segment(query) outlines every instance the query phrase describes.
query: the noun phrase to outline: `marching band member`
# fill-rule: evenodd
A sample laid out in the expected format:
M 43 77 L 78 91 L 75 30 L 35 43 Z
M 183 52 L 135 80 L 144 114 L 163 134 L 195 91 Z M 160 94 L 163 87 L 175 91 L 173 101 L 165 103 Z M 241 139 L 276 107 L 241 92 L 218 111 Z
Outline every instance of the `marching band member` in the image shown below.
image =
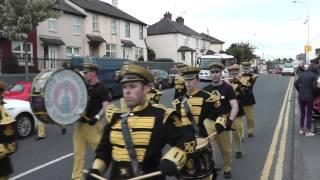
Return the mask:
M 237 64 L 233 64 L 227 68 L 229 72 L 229 80 L 230 84 L 233 88 L 236 94 L 238 103 L 238 108 L 239 110 L 237 115 L 235 119 L 234 120 L 232 127 L 235 131 L 231 132 L 233 133 L 233 140 L 235 144 L 236 149 L 235 156 L 237 158 L 241 158 L 242 156 L 242 145 L 243 125 L 243 121 L 242 117 L 244 116 L 244 112 L 241 100 L 241 95 L 242 97 L 243 93 L 241 90 L 241 88 L 245 87 L 239 80 L 240 73 L 239 75 L 240 66 Z
M 179 169 L 184 166 L 186 159 L 186 152 L 193 151 L 195 146 L 195 141 L 192 130 L 190 126 L 185 126 L 181 127 L 181 121 L 177 114 L 173 109 L 169 109 L 163 105 L 159 104 L 152 104 L 146 100 L 146 95 L 150 89 L 149 83 L 153 81 L 153 75 L 145 69 L 139 66 L 130 64 L 123 66 L 121 70 L 123 75 L 121 81 L 124 100 L 128 108 L 128 112 L 123 112 L 111 104 L 106 110 L 106 118 L 108 122 L 104 129 L 103 135 L 99 145 L 96 151 L 96 155 L 93 162 L 92 168 L 87 176 L 87 180 L 96 179 L 89 174 L 94 174 L 103 175 L 106 169 L 110 166 L 111 170 L 110 179 L 126 179 L 160 170 L 163 175 L 151 179 L 165 179 L 165 175 L 177 175 Z M 162 149 L 167 143 L 173 147 L 161 158 Z
M 224 70 L 224 65 L 220 63 L 215 62 L 208 65 L 211 72 L 212 80 L 212 84 L 207 86 L 202 89 L 208 92 L 220 96 L 220 102 L 222 103 L 216 105 L 219 110 L 219 118 L 214 121 L 207 119 L 203 122 L 207 130 L 208 134 L 211 134 L 217 132 L 216 125 L 215 127 L 216 122 L 225 121 L 226 130 L 221 133 L 213 138 L 213 143 L 217 142 L 219 146 L 222 153 L 222 157 L 224 162 L 224 177 L 228 179 L 232 177 L 231 171 L 232 161 L 232 152 L 230 135 L 231 134 L 227 131 L 232 129 L 232 125 L 235 118 L 238 112 L 238 107 L 236 95 L 232 87 L 221 79 L 222 73 L 223 68 Z
M 251 63 L 249 62 L 244 62 L 240 65 L 242 65 L 242 69 L 243 73 L 241 75 L 239 79 L 244 83 L 242 84 L 246 84 L 246 88 L 243 89 L 244 95 L 243 95 L 241 100 L 243 104 L 244 111 L 247 118 L 248 136 L 249 137 L 253 137 L 254 125 L 254 106 L 256 103 L 255 98 L 253 92 L 253 87 L 257 78 L 257 76 L 256 76 L 250 72 L 250 67 Z
M 97 71 L 100 69 L 97 65 L 89 63 L 83 63 L 83 71 L 84 77 L 87 83 L 88 94 L 89 96 L 88 107 L 86 111 L 82 116 L 78 123 L 76 124 L 73 137 L 74 158 L 72 176 L 72 180 L 78 180 L 82 179 L 82 173 L 84 166 L 85 156 L 86 150 L 86 146 L 89 145 L 95 150 L 100 141 L 102 135 L 102 131 L 101 122 L 96 123 L 100 118 L 98 114 L 103 107 L 107 107 L 109 103 L 109 98 L 107 94 L 107 90 L 102 83 L 98 82 L 97 75 Z
M 15 121 L 5 110 L 3 104 L 4 104 L 3 99 L 3 93 L 6 88 L 7 84 L 2 81 L 0 81 L 0 180 L 8 180 L 9 176 L 13 171 L 13 170 L 9 157 L 9 155 L 15 152 L 17 146 L 15 141 L 16 137 L 15 130 Z
M 209 93 L 198 88 L 199 84 L 199 79 L 198 75 L 201 68 L 188 66 L 181 69 L 181 73 L 184 80 L 185 85 L 187 92 L 185 95 L 178 98 L 173 101 L 173 106 L 181 116 L 182 124 L 187 125 L 192 125 L 196 137 L 207 137 L 207 133 L 203 123 L 206 118 L 212 118 L 211 114 L 215 104 L 220 102 L 218 97 Z M 222 126 L 222 125 L 218 123 L 214 124 L 219 127 L 215 128 L 218 129 L 218 133 L 221 133 L 225 128 L 218 128 Z M 213 179 L 215 179 L 216 173 L 214 167 L 214 161 L 212 167 Z M 210 175 L 202 179 L 210 179 Z M 215 115 L 215 119 L 219 115 Z
M 175 77 L 174 82 L 174 86 L 175 90 L 174 99 L 176 99 L 181 96 L 185 95 L 186 91 L 186 88 L 184 84 L 184 80 L 182 76 L 181 77 L 181 72 L 180 72 L 182 68 L 188 66 L 184 64 L 178 64 L 177 67 L 178 68 L 178 72 L 176 76 Z

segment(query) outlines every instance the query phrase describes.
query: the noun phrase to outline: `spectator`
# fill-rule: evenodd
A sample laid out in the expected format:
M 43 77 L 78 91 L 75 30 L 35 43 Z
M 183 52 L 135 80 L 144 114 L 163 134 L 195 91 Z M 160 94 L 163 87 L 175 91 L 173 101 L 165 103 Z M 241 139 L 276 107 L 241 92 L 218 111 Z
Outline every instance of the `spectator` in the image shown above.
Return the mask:
M 310 131 L 311 127 L 311 121 L 313 102 L 315 98 L 314 90 L 316 86 L 317 74 L 316 76 L 315 70 L 317 70 L 315 66 L 311 64 L 310 63 L 309 69 L 301 73 L 300 74 L 298 78 L 295 82 L 294 85 L 299 94 L 298 97 L 299 104 L 300 108 L 300 127 L 299 134 L 303 135 L 304 134 L 309 137 L 310 136 L 315 136 L 313 135 L 315 134 Z M 306 119 L 306 128 L 304 128 L 305 126 L 305 117 Z

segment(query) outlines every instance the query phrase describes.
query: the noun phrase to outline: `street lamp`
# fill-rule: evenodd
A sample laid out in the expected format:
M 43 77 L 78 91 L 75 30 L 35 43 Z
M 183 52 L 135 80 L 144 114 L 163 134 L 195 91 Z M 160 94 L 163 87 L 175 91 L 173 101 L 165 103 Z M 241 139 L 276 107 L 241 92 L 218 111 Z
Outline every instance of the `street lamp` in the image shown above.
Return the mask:
M 306 7 L 307 11 L 307 47 L 308 45 L 307 49 L 305 46 L 305 50 L 306 56 L 305 63 L 307 63 L 308 65 L 309 61 L 309 54 L 310 48 L 309 50 L 310 46 L 310 39 L 309 41 L 310 30 L 309 15 L 309 8 L 308 4 L 302 1 L 293 0 L 292 2 L 295 3 L 303 4 Z

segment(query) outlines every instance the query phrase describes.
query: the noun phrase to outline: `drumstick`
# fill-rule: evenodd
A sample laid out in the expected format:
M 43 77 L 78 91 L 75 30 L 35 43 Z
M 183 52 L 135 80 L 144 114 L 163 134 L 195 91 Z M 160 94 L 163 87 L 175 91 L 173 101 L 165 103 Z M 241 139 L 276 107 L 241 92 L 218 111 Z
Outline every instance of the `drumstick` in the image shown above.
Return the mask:
M 107 180 L 107 179 L 98 175 L 93 173 L 89 173 L 89 171 L 85 169 L 82 171 L 86 174 L 88 174 L 93 177 L 98 179 L 99 180 Z
M 161 171 L 157 171 L 155 172 L 143 175 L 133 178 L 127 179 L 130 180 L 140 180 L 148 178 L 155 176 L 161 175 L 162 174 Z
M 209 141 L 207 140 L 218 133 L 216 132 L 209 135 L 209 136 L 198 142 L 198 144 L 201 144 L 207 141 Z

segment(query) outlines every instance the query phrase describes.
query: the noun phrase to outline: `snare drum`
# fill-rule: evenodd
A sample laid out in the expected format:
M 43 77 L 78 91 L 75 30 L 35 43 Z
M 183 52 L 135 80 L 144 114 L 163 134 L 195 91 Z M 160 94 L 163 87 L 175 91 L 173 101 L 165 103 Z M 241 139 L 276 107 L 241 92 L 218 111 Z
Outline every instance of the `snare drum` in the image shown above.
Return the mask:
M 66 69 L 60 69 L 58 70 L 48 71 L 40 73 L 35 77 L 32 85 L 31 96 L 31 106 L 32 110 L 37 118 L 44 123 L 53 124 L 69 125 L 80 119 L 82 113 L 84 113 L 86 109 L 88 101 L 88 94 L 86 84 L 83 78 L 79 73 L 72 70 Z
M 187 160 L 186 164 L 181 171 L 180 174 L 183 179 L 201 179 L 209 176 L 213 174 L 214 168 L 214 159 L 212 153 L 212 151 L 207 140 L 204 139 L 206 138 L 196 138 L 197 144 L 197 146 L 194 152 L 192 153 L 187 154 Z

